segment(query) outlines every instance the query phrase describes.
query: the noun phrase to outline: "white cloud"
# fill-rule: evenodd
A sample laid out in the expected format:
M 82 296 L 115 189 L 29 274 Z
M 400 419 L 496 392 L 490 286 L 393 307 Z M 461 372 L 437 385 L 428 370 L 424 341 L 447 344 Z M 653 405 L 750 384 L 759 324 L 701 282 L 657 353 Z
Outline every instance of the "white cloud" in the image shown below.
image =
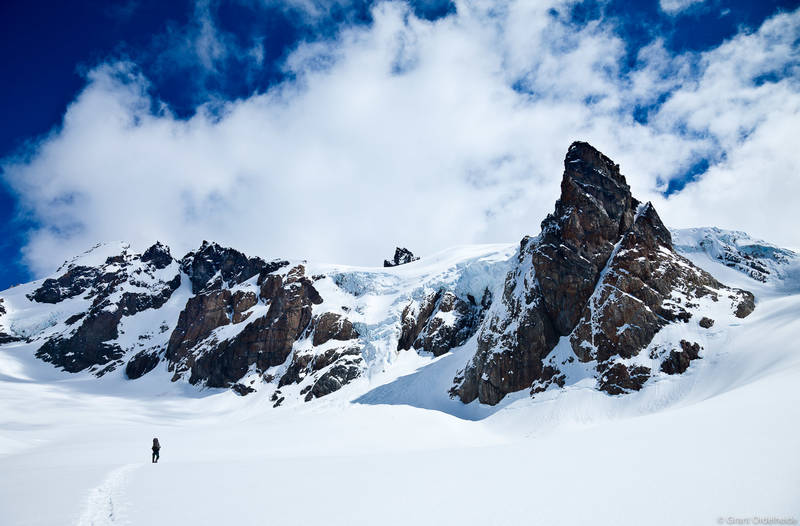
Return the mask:
M 766 21 L 759 30 L 751 34 L 742 34 L 700 57 L 701 76 L 676 92 L 659 111 L 653 124 L 662 128 L 683 128 L 685 133 L 713 140 L 713 147 L 708 154 L 721 156 L 721 161 L 710 169 L 701 179 L 660 205 L 667 211 L 666 218 L 676 226 L 712 225 L 747 230 L 752 234 L 789 246 L 800 247 L 800 236 L 796 228 L 797 197 L 800 193 L 800 152 L 797 147 L 797 139 L 800 135 L 800 51 L 796 46 L 800 33 L 800 11 L 776 16 Z
M 356 264 L 379 264 L 399 243 L 423 255 L 462 242 L 516 242 L 523 234 L 535 234 L 558 194 L 563 157 L 571 140 L 588 140 L 620 163 L 638 197 L 656 200 L 661 214 L 673 224 L 717 224 L 742 228 L 789 245 L 800 246 L 800 236 L 791 225 L 800 151 L 780 144 L 800 135 L 798 74 L 793 70 L 782 82 L 757 83 L 764 73 L 796 63 L 799 12 L 777 16 L 755 34 L 743 34 L 706 54 L 671 57 L 658 42 L 642 52 L 636 73 L 620 76 L 623 43 L 604 22 L 577 28 L 548 12 L 570 2 L 532 3 L 459 2 L 457 14 L 432 22 L 419 20 L 402 4 L 382 3 L 374 11 L 374 25 L 347 29 L 335 40 L 304 44 L 285 63 L 297 79 L 246 99 L 202 108 L 189 120 L 179 120 L 148 95 L 147 83 L 131 64 L 108 64 L 91 72 L 84 92 L 69 106 L 62 125 L 24 157 L 4 162 L 3 171 L 41 227 L 32 233 L 25 254 L 34 272 L 43 273 L 100 240 L 127 239 L 143 247 L 157 239 L 170 243 L 178 257 L 208 238 L 264 257 L 296 257 Z M 726 155 L 703 179 L 670 199 L 661 199 L 659 181 L 673 178 L 701 156 L 722 159 Z M 645 126 L 632 120 L 633 104 L 650 104 L 669 91 L 674 93 Z M 761 212 L 745 213 L 739 207 L 748 202 Z
M 705 0 L 660 0 L 659 3 L 661 10 L 670 15 L 676 15 L 698 4 L 705 2 Z

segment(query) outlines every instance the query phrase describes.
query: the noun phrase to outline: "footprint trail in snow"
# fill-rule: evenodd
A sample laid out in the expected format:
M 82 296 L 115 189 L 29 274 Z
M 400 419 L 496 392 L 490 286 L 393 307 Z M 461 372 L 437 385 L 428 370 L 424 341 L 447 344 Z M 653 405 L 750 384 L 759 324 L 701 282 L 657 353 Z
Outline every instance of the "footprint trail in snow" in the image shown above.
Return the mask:
M 140 466 L 140 464 L 128 464 L 111 471 L 101 484 L 91 490 L 88 496 L 82 513 L 75 526 L 98 526 L 124 524 L 124 511 L 126 507 L 124 487 L 129 473 Z

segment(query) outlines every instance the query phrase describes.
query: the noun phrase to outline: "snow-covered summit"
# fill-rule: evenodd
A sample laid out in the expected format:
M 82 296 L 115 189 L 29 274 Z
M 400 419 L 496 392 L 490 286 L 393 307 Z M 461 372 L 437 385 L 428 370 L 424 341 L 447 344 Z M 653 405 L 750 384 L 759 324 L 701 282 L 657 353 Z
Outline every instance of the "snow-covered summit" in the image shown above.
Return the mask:
M 694 256 L 704 256 L 742 273 L 756 281 L 775 287 L 788 288 L 800 288 L 800 255 L 788 249 L 782 248 L 766 241 L 754 238 L 742 231 L 727 230 L 714 227 L 671 229 L 674 245 L 677 251 L 694 260 Z

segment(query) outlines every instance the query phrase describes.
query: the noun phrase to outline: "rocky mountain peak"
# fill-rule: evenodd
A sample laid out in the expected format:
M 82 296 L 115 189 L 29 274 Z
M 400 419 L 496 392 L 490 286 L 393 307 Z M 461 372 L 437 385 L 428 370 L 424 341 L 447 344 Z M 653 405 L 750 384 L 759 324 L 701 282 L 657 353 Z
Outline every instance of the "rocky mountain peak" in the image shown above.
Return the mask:
M 163 269 L 170 265 L 174 260 L 171 255 L 169 247 L 157 241 L 155 244 L 150 247 L 142 254 L 141 259 L 144 262 L 150 262 L 158 269 Z
M 726 286 L 676 252 L 673 242 L 694 257 L 704 253 L 757 279 L 772 282 L 800 273 L 800 256 L 739 234 L 707 229 L 670 234 L 653 205 L 636 200 L 618 165 L 587 143 L 575 142 L 565 156 L 560 195 L 537 237 L 525 236 L 516 250 L 507 246 L 493 255 L 470 256 L 445 269 L 433 258 L 398 274 L 370 269 L 344 270 L 277 260 L 269 262 L 208 241 L 176 261 L 165 244 L 157 242 L 139 255 L 123 243 L 102 243 L 68 261 L 53 275 L 0 296 L 0 345 L 29 346 L 37 357 L 70 372 L 86 371 L 99 376 L 123 368 L 128 379 L 136 379 L 158 368 L 172 373 L 172 380 L 208 387 L 230 388 L 243 396 L 262 386 L 270 389 L 274 406 L 291 399 L 310 400 L 335 392 L 377 366 L 386 366 L 395 352 L 418 352 L 424 356 L 442 356 L 461 346 L 475 352 L 456 374 L 451 394 L 465 402 L 498 403 L 509 393 L 529 389 L 532 396 L 552 387 L 588 381 L 612 396 L 638 390 L 653 377 L 683 373 L 704 356 L 705 338 L 749 315 L 755 307 L 753 294 Z M 418 260 L 409 250 L 398 246 L 387 268 Z
M 573 360 L 593 364 L 599 388 L 615 395 L 641 388 L 654 371 L 676 371 L 681 368 L 662 366 L 665 350 L 636 365 L 621 362 L 638 356 L 660 330 L 671 323 L 688 323 L 694 316 L 698 298 L 707 297 L 729 303 L 731 313 L 743 318 L 753 310 L 753 296 L 748 292 L 726 287 L 674 251 L 671 236 L 651 203 L 641 204 L 633 195 L 618 165 L 586 142 L 574 142 L 565 156 L 561 193 L 554 210 L 542 223 L 542 232 L 538 238 L 525 238 L 521 244 L 517 265 L 507 275 L 502 298 L 493 304 L 480 331 L 475 357 L 456 378 L 452 393 L 468 403 L 475 399 L 491 404 L 499 402 L 506 394 L 532 386 L 533 393 L 566 380 L 560 370 Z M 560 361 L 548 356 L 561 337 L 568 337 L 574 355 Z M 678 351 L 683 362 L 700 356 L 691 342 L 686 342 L 692 352 Z
M 187 254 L 180 262 L 181 268 L 189 277 L 192 284 L 192 290 L 195 294 L 205 290 L 218 290 L 225 285 L 229 286 L 243 282 L 262 272 L 271 273 L 289 263 L 285 261 L 275 261 L 268 263 L 259 257 L 248 257 L 235 249 L 221 246 L 216 243 L 204 240 L 200 248 Z
M 556 201 L 554 212 L 548 215 L 542 223 L 542 231 L 539 242 L 532 251 L 534 264 L 545 307 L 558 334 L 565 335 L 571 331 L 579 317 L 583 306 L 592 292 L 600 272 L 605 265 L 621 235 L 632 225 L 639 203 L 632 195 L 629 187 L 617 164 L 585 142 L 574 142 L 565 156 L 560 198 Z
M 400 247 L 396 247 L 393 259 L 391 260 L 384 260 L 383 266 L 387 268 L 409 263 L 415 261 L 419 260 L 419 257 L 414 256 L 414 254 L 409 250 L 405 248 Z
M 575 141 L 569 146 L 564 162 L 566 170 L 570 172 L 569 167 L 575 168 L 570 175 L 582 174 L 589 175 L 588 180 L 593 178 L 592 170 L 603 177 L 611 179 L 621 186 L 628 187 L 625 178 L 620 172 L 620 166 L 590 144 L 582 141 Z M 583 170 L 578 169 L 580 166 Z

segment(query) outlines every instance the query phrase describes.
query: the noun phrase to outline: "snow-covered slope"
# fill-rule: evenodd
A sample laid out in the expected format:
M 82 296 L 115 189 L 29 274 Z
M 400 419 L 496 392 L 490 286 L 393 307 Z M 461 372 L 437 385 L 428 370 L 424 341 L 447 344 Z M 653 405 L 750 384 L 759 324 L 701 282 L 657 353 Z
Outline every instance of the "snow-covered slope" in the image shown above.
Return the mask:
M 739 242 L 732 234 L 684 235 L 677 246 L 652 205 L 636 200 L 618 165 L 587 143 L 575 142 L 566 153 L 561 192 L 538 237 L 525 237 L 519 246 L 460 247 L 420 259 L 399 247 L 393 261 L 379 268 L 353 268 L 302 261 L 267 260 L 207 242 L 178 260 L 159 242 L 139 254 L 124 244 L 99 245 L 64 264 L 51 277 L 1 293 L 0 344 L 20 355 L 33 355 L 67 372 L 140 380 L 149 375 L 169 376 L 169 381 L 205 388 L 230 388 L 242 395 L 267 391 L 275 406 L 313 401 L 344 389 L 352 397 L 378 400 L 368 387 L 375 377 L 397 378 L 396 361 L 433 364 L 424 375 L 426 404 L 450 405 L 449 400 L 496 405 L 508 395 L 527 390 L 531 396 L 575 384 L 619 395 L 639 390 L 647 382 L 686 372 L 693 362 L 711 355 L 708 346 L 755 309 L 754 296 L 745 288 L 729 287 L 681 255 L 681 251 L 708 253 L 763 283 L 792 278 L 782 267 L 794 262 L 794 254 L 769 245 Z M 410 395 L 395 400 L 412 404 Z
M 362 378 L 367 394 L 356 404 L 344 390 L 312 403 L 274 409 L 266 391 L 241 397 L 228 390 L 198 390 L 184 383 L 169 383 L 164 370 L 132 382 L 112 373 L 101 378 L 63 373 L 11 346 L 0 353 L 0 524 L 60 525 L 117 524 L 151 525 L 202 524 L 498 524 L 538 522 L 549 524 L 700 525 L 730 520 L 765 518 L 797 519 L 799 515 L 800 463 L 796 440 L 800 418 L 800 294 L 779 294 L 754 286 L 758 306 L 753 315 L 723 332 L 686 374 L 646 384 L 642 390 L 619 398 L 576 384 L 531 399 L 523 392 L 492 408 L 430 397 L 430 383 L 463 351 L 436 358 L 400 352 L 384 371 Z M 443 255 L 436 264 L 396 269 L 399 275 L 337 267 L 343 273 L 355 272 L 353 284 L 381 281 L 393 291 L 402 290 L 403 280 L 422 275 L 447 279 L 449 263 Z M 753 278 L 709 258 L 705 268 L 716 273 L 737 272 L 745 284 Z M 153 435 L 163 443 L 161 463 L 150 465 L 148 448 Z M 376 300 L 364 294 L 350 299 L 365 304 Z M 490 249 L 493 258 L 502 259 L 503 250 Z M 480 253 L 487 249 L 462 249 L 463 253 Z M 450 415 L 459 407 L 466 419 Z
M 744 232 L 725 230 L 714 227 L 672 230 L 673 241 L 678 251 L 703 268 L 710 263 L 721 263 L 732 271 L 726 271 L 715 266 L 711 266 L 722 281 L 735 281 L 739 283 L 745 283 L 747 287 L 786 293 L 800 292 L 800 255 L 790 250 L 778 247 L 768 242 L 753 238 Z M 740 274 L 744 274 L 753 280 L 742 281 Z M 764 285 L 759 287 L 754 281 Z
M 100 245 L 64 264 L 53 276 L 0 292 L 0 525 L 11 524 L 479 524 L 736 524 L 800 520 L 800 458 L 796 442 L 800 424 L 800 256 L 738 232 L 713 229 L 666 230 L 652 206 L 633 199 L 618 166 L 585 143 L 575 143 L 566 158 L 562 195 L 540 234 L 516 244 L 460 246 L 388 267 L 353 267 L 301 261 L 265 260 L 208 242 L 178 260 L 160 243 L 140 253 L 123 243 Z M 162 462 L 151 466 L 148 446 L 155 435 L 162 441 Z

